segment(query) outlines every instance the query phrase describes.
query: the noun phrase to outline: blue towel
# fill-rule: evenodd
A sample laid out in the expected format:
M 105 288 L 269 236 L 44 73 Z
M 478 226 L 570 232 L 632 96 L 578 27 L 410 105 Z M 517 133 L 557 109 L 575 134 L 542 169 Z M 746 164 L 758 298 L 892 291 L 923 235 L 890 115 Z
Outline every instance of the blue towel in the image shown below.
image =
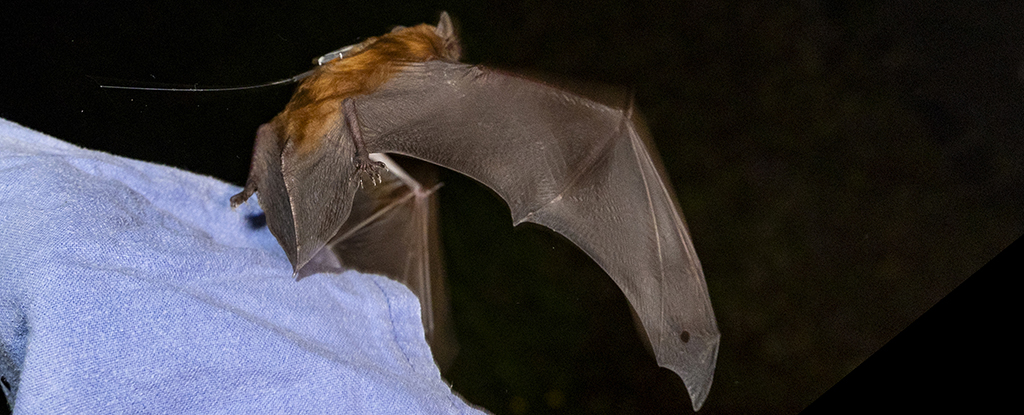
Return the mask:
M 80 148 L 0 119 L 0 372 L 8 400 L 16 414 L 95 413 L 480 413 L 455 396 L 440 376 L 424 338 L 418 300 L 405 286 L 384 277 L 355 273 L 317 274 L 295 282 L 287 257 L 265 226 L 253 225 L 260 212 L 254 199 L 232 211 L 227 199 L 241 189 L 209 177 Z

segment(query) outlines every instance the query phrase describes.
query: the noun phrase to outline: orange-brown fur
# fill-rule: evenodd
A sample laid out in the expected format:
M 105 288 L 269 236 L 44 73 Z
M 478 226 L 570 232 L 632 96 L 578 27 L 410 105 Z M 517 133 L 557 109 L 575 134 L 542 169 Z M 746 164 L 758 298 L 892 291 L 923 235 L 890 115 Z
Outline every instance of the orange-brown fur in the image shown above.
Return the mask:
M 318 138 L 325 136 L 339 115 L 342 100 L 349 97 L 373 92 L 406 65 L 415 62 L 422 62 L 443 57 L 445 48 L 444 40 L 435 33 L 435 26 L 421 24 L 369 39 L 356 46 L 351 54 L 323 66 L 300 84 L 287 107 L 272 120 L 278 135 L 282 140 L 292 140 L 296 150 L 302 153 L 314 150 Z

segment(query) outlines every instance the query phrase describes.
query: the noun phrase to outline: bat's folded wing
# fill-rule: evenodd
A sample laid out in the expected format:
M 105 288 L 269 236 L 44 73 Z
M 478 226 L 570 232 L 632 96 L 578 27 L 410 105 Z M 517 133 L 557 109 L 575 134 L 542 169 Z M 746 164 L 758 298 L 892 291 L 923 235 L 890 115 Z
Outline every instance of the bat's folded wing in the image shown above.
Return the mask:
M 304 150 L 291 141 L 281 140 L 270 122 L 258 128 L 250 174 L 244 191 L 232 197 L 232 206 L 243 202 L 258 188 L 259 204 L 267 214 L 267 226 L 281 245 L 294 269 L 296 278 L 311 272 L 313 267 L 306 269 L 306 265 L 319 256 L 327 242 L 335 236 L 349 215 L 358 181 L 354 180 L 355 170 L 350 158 L 354 152 L 351 138 L 321 140 L 317 151 Z M 334 136 L 342 136 L 339 126 L 334 125 L 330 134 Z
M 701 268 L 675 198 L 647 144 L 642 126 L 633 120 L 629 110 L 609 107 L 530 80 L 479 67 L 436 61 L 410 65 L 372 94 L 356 98 L 356 106 L 369 151 L 400 153 L 425 160 L 468 175 L 493 189 L 509 204 L 515 224 L 530 221 L 550 228 L 569 238 L 601 265 L 623 291 L 642 322 L 659 364 L 682 376 L 696 409 L 704 402 L 712 381 L 720 338 Z

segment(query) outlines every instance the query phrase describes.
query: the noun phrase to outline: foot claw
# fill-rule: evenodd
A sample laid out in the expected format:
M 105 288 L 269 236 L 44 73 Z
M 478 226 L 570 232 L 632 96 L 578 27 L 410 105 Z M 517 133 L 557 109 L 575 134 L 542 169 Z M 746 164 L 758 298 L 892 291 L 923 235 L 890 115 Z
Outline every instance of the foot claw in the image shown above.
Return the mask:
M 253 193 L 253 191 L 246 188 L 241 192 L 235 195 L 230 198 L 230 205 L 232 209 L 233 209 L 245 202 L 250 198 Z

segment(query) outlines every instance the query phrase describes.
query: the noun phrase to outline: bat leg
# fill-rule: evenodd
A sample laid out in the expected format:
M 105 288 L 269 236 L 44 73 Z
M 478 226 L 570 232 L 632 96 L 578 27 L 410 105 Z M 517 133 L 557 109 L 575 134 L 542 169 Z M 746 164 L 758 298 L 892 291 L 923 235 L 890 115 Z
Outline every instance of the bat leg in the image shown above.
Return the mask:
M 373 185 L 382 182 L 381 176 L 379 170 L 383 168 L 386 172 L 386 166 L 383 162 L 371 160 L 364 141 L 362 135 L 358 120 L 356 107 L 352 98 L 346 98 L 342 103 L 342 111 L 346 124 L 348 127 L 356 149 L 353 161 L 356 168 L 356 176 L 368 176 Z M 361 188 L 363 184 L 362 177 L 358 177 L 360 181 Z
M 230 205 L 232 209 L 243 203 L 249 199 L 254 192 L 254 186 L 251 187 L 247 184 L 243 191 L 237 194 L 233 195 L 230 199 Z
M 280 158 L 280 145 L 278 137 L 269 123 L 261 125 L 258 129 L 250 164 L 250 172 L 243 190 L 230 198 L 230 204 L 232 209 L 245 202 L 258 190 L 258 184 L 262 182 L 266 176 L 265 159 L 270 158 Z

